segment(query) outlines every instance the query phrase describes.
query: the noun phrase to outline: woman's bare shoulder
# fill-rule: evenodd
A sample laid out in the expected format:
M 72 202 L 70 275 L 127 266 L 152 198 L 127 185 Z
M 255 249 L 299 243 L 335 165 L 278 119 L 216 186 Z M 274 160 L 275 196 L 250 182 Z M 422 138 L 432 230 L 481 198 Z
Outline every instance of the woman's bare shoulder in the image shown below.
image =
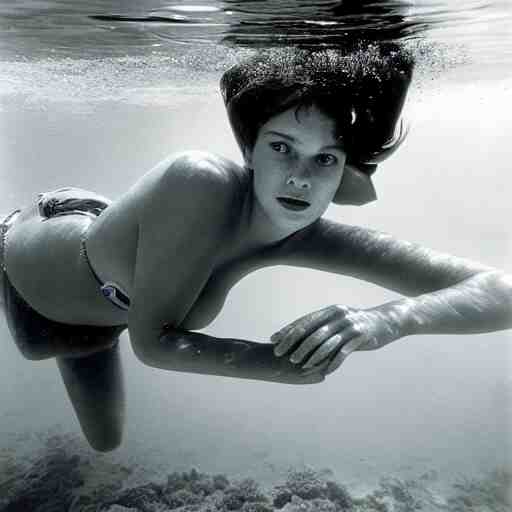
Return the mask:
M 172 204 L 175 208 L 182 207 L 190 207 L 193 203 L 197 207 L 227 201 L 233 201 L 239 194 L 247 180 L 247 171 L 233 162 L 213 153 L 198 151 L 189 151 L 170 155 L 159 163 L 134 184 L 128 195 L 136 204 L 141 215 L 149 211 L 147 205 L 151 206 L 150 211 L 161 208 L 168 209 Z

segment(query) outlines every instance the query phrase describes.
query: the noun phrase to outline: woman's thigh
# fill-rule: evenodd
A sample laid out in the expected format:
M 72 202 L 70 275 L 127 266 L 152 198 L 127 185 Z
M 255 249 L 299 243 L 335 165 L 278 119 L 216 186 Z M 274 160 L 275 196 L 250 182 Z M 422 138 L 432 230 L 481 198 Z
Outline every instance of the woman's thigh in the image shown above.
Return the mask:
M 3 292 L 5 304 L 5 315 L 10 332 L 19 350 L 24 357 L 31 360 L 38 360 L 56 357 L 83 357 L 112 347 L 126 326 L 113 326 L 73 325 L 53 321 L 41 315 L 29 305 L 11 284 L 6 274 Z
M 125 400 L 121 360 L 118 343 L 111 348 L 89 356 L 80 358 L 57 358 L 58 366 L 70 400 L 85 437 L 93 448 L 100 451 L 109 451 L 120 445 L 123 432 L 125 408 Z

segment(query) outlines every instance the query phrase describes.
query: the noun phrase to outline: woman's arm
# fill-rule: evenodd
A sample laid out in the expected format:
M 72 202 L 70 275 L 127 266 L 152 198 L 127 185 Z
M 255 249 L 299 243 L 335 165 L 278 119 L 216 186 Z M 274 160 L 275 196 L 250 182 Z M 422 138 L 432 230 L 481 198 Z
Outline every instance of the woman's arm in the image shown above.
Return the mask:
M 237 339 L 218 338 L 194 332 L 167 328 L 159 340 L 159 347 L 147 354 L 144 362 L 153 367 L 178 371 L 267 381 L 291 384 L 310 384 L 324 381 L 324 375 L 314 370 L 301 368 L 285 359 L 275 356 L 272 345 Z
M 299 266 L 304 266 L 359 278 L 399 292 L 409 297 L 364 310 L 358 310 L 342 306 L 333 306 L 307 315 L 287 326 L 272 337 L 277 355 L 291 354 L 290 358 L 297 363 L 308 361 L 310 366 L 315 365 L 329 354 L 339 353 L 339 359 L 329 369 L 334 370 L 352 350 L 364 350 L 378 348 L 404 336 L 415 334 L 470 334 L 512 328 L 512 277 L 495 269 L 463 259 L 429 250 L 419 245 L 395 239 L 391 236 L 367 229 L 338 224 L 328 220 L 321 219 L 282 248 L 279 262 Z M 317 353 L 307 360 L 314 348 Z M 316 350 L 322 344 L 322 350 Z
M 512 277 L 502 272 L 489 270 L 480 272 L 458 283 L 434 292 L 427 293 L 411 298 L 395 301 L 380 307 L 395 317 L 401 336 L 416 334 L 469 334 L 490 332 L 512 328 Z
M 199 153 L 179 157 L 157 168 L 143 179 L 132 191 L 139 221 L 138 247 L 131 305 L 129 315 L 129 334 L 134 352 L 145 364 L 162 369 L 292 383 L 308 383 L 321 381 L 323 377 L 303 370 L 274 356 L 271 345 L 239 340 L 220 339 L 179 329 L 214 269 L 224 244 L 230 235 L 237 202 L 237 182 L 214 159 Z

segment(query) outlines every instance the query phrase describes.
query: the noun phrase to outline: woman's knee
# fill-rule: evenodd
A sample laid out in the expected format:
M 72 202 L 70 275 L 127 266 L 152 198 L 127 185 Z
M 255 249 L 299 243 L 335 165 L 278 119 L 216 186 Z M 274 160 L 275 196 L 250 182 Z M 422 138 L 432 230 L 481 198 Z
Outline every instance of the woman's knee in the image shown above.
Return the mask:
M 93 449 L 103 452 L 110 451 L 118 447 L 121 443 L 124 425 L 125 409 L 124 388 L 120 355 L 118 345 L 112 349 L 83 358 L 57 358 L 57 363 L 70 400 L 85 437 Z
M 119 397 L 113 402 L 109 399 L 106 400 L 100 396 L 84 397 L 77 397 L 70 393 L 68 387 L 68 393 L 85 437 L 92 448 L 97 451 L 102 452 L 109 452 L 119 447 L 122 441 L 124 428 L 124 412 L 125 406 L 123 397 Z M 117 394 L 115 390 L 110 390 L 114 395 Z M 91 399 L 94 403 L 86 404 Z
M 90 446 L 96 451 L 101 452 L 107 452 L 112 451 L 116 449 L 121 445 L 122 439 L 122 428 L 115 429 L 111 428 L 109 432 L 103 432 L 100 437 L 96 436 L 89 436 L 86 431 L 84 433 Z

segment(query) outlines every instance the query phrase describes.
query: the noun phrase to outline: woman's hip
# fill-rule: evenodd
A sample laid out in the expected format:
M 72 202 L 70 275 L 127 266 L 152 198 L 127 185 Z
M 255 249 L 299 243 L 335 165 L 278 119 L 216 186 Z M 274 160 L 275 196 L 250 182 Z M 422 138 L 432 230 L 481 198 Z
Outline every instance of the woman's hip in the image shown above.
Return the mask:
M 109 304 L 99 292 L 97 283 L 82 255 L 82 239 L 96 216 L 77 212 L 73 214 L 61 214 L 47 218 L 41 216 L 36 207 L 30 214 L 22 213 L 19 219 L 9 228 L 5 238 L 5 270 L 11 283 L 17 291 L 32 308 L 49 319 L 70 324 L 115 325 L 125 323 L 125 318 L 120 316 Z

